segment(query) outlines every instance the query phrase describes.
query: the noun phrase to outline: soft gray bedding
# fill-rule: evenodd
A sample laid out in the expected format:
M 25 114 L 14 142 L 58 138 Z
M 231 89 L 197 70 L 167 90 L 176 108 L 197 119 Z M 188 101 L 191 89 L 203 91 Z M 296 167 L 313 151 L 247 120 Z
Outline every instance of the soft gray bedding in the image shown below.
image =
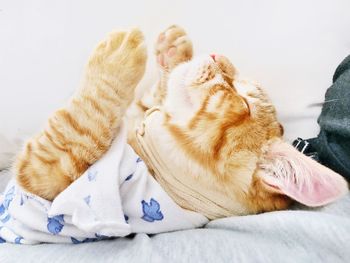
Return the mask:
M 235 217 L 212 221 L 204 228 L 160 234 L 151 236 L 144 234 L 140 234 L 125 238 L 76 245 L 44 244 L 32 246 L 5 244 L 0 244 L 0 263 L 15 262 L 51 262 L 85 262 L 223 262 L 329 262 L 333 263 L 340 262 L 350 262 L 350 194 L 333 205 L 316 210 L 308 210 L 296 207 L 292 210 L 268 213 L 250 216 Z M 0 191 L 8 178 L 4 173 L 0 173 Z

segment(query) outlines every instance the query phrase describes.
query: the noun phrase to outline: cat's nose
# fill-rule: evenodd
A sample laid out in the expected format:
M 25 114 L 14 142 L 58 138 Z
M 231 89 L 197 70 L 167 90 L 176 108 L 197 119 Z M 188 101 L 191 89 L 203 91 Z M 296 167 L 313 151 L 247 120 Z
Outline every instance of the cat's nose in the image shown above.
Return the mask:
M 228 60 L 225 56 L 218 54 L 211 54 L 210 57 L 215 61 L 213 62 L 217 62 L 217 63 L 223 60 Z

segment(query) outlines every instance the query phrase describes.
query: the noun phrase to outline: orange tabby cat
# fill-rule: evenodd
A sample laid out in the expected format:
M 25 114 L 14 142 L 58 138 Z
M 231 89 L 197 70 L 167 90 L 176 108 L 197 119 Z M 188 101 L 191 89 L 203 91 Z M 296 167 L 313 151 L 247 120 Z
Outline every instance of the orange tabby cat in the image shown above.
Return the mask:
M 161 73 L 159 81 L 151 95 L 152 101 L 147 101 L 146 97 L 136 101 L 127 114 L 129 126 L 129 143 L 147 164 L 152 174 L 167 192 L 181 207 L 202 213 L 210 219 L 233 215 L 239 215 L 287 208 L 293 199 L 310 206 L 324 205 L 343 195 L 347 190 L 347 185 L 341 176 L 298 152 L 282 140 L 282 128 L 277 120 L 275 110 L 267 96 L 258 85 L 239 79 L 233 66 L 227 58 L 217 55 L 205 56 L 192 59 L 192 45 L 184 30 L 173 25 L 160 35 L 156 45 L 157 60 Z M 18 183 L 26 190 L 47 199 L 51 200 L 77 178 L 107 150 L 117 130 L 122 117 L 133 97 L 134 89 L 144 72 L 146 56 L 141 33 L 135 30 L 125 33 L 114 33 L 95 50 L 89 62 L 82 87 L 66 108 L 57 112 L 50 119 L 47 129 L 29 142 L 16 161 L 15 168 Z

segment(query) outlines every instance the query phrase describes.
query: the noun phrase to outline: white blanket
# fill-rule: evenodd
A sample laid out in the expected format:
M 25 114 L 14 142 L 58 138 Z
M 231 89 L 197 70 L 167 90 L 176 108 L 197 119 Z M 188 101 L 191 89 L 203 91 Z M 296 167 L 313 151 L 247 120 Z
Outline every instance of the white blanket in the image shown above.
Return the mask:
M 79 179 L 74 182 L 51 202 L 26 192 L 17 185 L 14 180 L 10 181 L 4 193 L 0 198 L 0 242 L 6 242 L 24 244 L 33 244 L 41 242 L 79 243 L 98 240 L 110 237 L 119 237 L 134 233 L 147 233 L 151 234 L 198 227 L 207 223 L 208 219 L 200 214 L 182 209 L 172 200 L 149 173 L 145 164 L 126 142 L 126 130 L 124 125 L 108 152 L 85 172 Z

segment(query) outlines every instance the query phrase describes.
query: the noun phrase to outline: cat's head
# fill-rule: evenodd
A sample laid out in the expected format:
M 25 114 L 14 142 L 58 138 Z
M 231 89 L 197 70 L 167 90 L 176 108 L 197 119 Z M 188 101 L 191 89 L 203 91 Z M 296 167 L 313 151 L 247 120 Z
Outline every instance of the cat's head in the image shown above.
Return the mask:
M 208 172 L 192 175 L 204 180 L 220 186 L 225 194 L 232 195 L 233 199 L 245 208 L 246 213 L 252 213 L 282 209 L 286 208 L 293 199 L 309 206 L 318 206 L 326 204 L 345 194 L 347 190 L 347 183 L 341 176 L 300 153 L 282 140 L 283 130 L 277 119 L 275 109 L 262 89 L 256 84 L 238 80 L 235 68 L 226 57 L 214 55 L 197 58 L 189 62 L 179 65 L 169 76 L 167 95 L 164 102 L 164 107 L 166 114 L 166 125 L 185 156 Z

